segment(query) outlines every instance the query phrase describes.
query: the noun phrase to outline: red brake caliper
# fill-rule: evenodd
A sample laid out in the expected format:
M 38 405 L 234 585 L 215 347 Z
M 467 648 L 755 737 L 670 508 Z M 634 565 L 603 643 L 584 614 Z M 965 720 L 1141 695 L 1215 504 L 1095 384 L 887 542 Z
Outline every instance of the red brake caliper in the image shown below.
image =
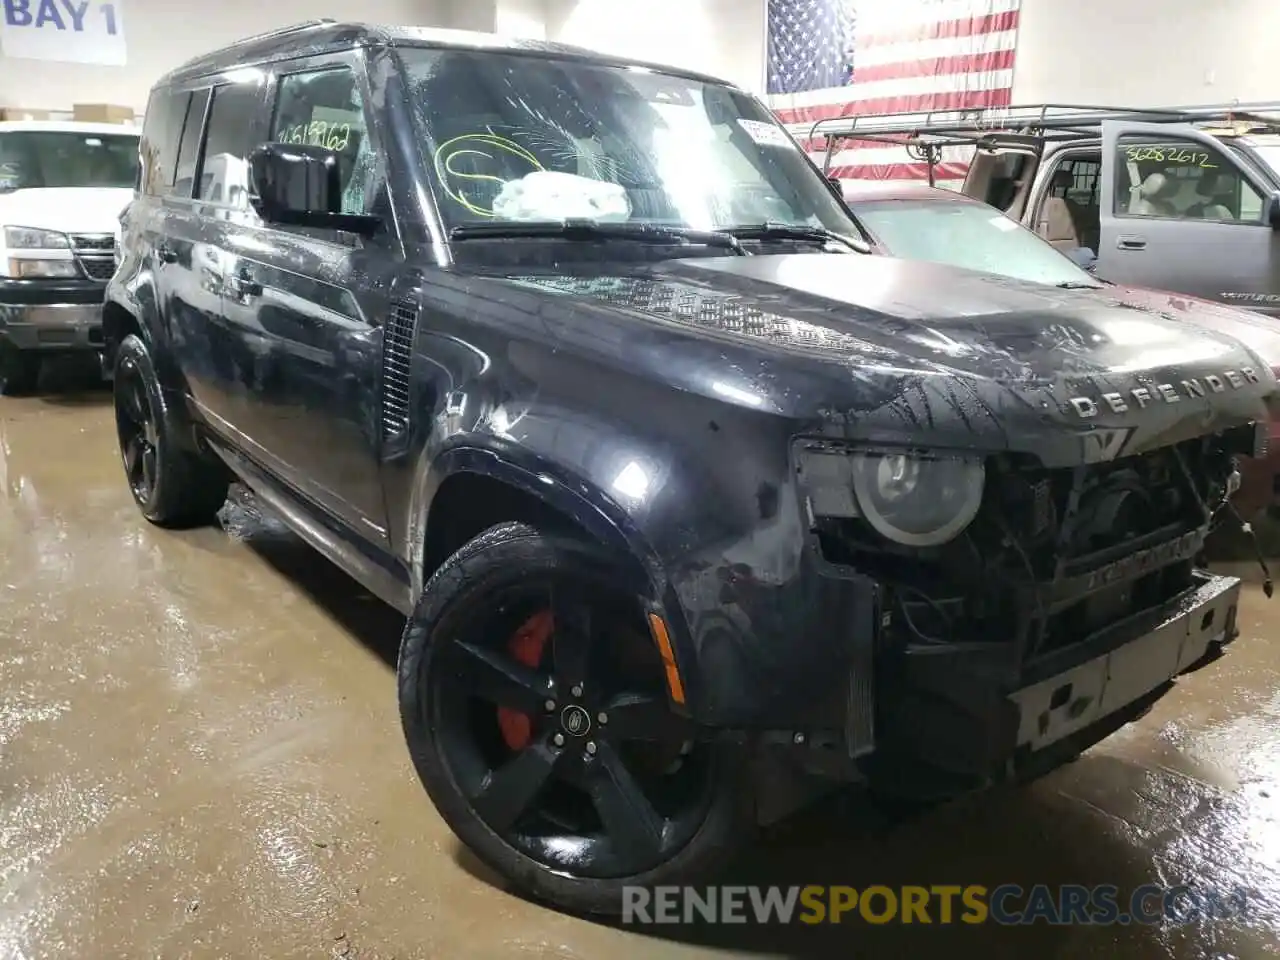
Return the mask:
M 553 618 L 550 610 L 544 610 L 530 617 L 514 634 L 508 644 L 508 652 L 517 662 L 534 669 L 540 664 L 546 644 L 553 632 Z M 507 707 L 498 707 L 498 722 L 505 743 L 513 751 L 521 750 L 529 744 L 532 734 L 532 718 L 523 712 Z

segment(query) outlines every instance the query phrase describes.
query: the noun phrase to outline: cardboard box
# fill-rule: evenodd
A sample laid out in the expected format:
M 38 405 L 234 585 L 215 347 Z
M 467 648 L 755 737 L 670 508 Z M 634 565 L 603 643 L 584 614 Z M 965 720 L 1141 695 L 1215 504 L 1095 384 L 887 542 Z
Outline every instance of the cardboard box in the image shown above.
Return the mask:
M 78 104 L 73 104 L 72 118 L 77 121 L 107 123 L 133 123 L 135 119 L 135 114 L 132 107 L 109 104 Z
M 52 111 L 46 110 L 12 107 L 0 107 L 0 122 L 7 121 L 32 120 L 47 120 L 52 119 Z

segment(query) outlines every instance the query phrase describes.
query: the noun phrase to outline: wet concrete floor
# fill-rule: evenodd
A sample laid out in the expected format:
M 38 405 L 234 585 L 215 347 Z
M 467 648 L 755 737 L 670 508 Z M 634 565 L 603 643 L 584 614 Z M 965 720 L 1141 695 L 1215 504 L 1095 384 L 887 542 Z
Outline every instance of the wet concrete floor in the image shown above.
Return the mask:
M 224 528 L 171 534 L 147 526 L 135 512 L 118 465 L 107 393 L 73 384 L 43 398 L 0 402 L 0 958 L 266 958 L 682 958 L 779 956 L 1262 957 L 1280 953 L 1280 607 L 1251 586 L 1242 611 L 1243 638 L 1223 658 L 1182 681 L 1149 715 L 1028 788 L 1002 790 L 912 819 L 862 818 L 858 803 L 830 802 L 769 832 L 725 882 L 879 884 L 1115 883 L 1126 891 L 1147 882 L 1249 886 L 1248 913 L 1241 921 L 1118 927 L 874 926 L 661 928 L 655 936 L 569 918 L 510 895 L 454 841 L 415 780 L 398 729 L 392 668 L 400 625 L 396 617 L 248 503 L 229 507 Z

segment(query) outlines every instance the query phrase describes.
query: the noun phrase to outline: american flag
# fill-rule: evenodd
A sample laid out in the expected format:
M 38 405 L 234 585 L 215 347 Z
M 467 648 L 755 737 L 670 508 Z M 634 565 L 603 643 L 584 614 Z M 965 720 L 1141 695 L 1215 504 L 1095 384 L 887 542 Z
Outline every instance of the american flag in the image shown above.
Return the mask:
M 1009 106 L 1021 0 L 767 0 L 768 100 L 784 124 L 806 124 L 829 117 Z M 872 141 L 844 140 L 832 160 L 831 174 L 846 179 L 924 179 L 928 164 L 912 159 L 905 148 Z M 936 173 L 940 181 L 963 180 L 971 150 L 959 147 L 946 149 Z M 826 144 L 819 140 L 805 147 L 820 153 Z

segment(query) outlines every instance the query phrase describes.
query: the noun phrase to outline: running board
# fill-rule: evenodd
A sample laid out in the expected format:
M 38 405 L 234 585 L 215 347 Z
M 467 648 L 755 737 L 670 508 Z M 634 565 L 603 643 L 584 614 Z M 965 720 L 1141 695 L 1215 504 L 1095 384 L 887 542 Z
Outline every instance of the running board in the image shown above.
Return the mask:
M 334 529 L 298 499 L 246 457 L 221 443 L 216 436 L 206 435 L 208 445 L 228 467 L 254 494 L 259 500 L 279 516 L 301 539 L 383 601 L 406 616 L 412 612 L 414 601 L 408 581 L 378 562 L 339 531 Z

